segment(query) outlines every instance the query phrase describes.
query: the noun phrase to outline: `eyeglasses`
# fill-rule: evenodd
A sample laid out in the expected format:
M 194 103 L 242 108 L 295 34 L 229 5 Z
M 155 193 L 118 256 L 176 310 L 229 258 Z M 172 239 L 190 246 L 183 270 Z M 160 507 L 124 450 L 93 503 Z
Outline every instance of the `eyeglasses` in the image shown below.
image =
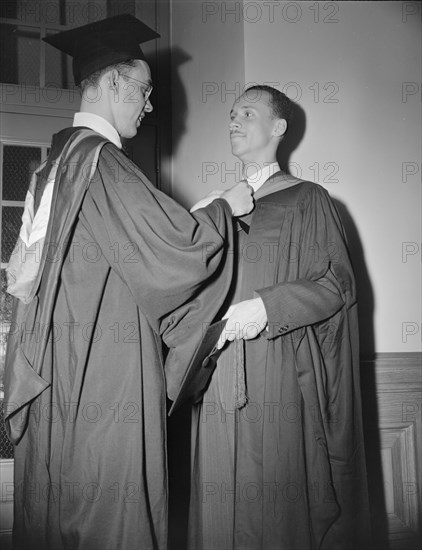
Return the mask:
M 153 86 L 150 84 L 139 80 L 135 78 L 128 75 L 122 74 L 123 78 L 128 78 L 137 82 L 148 88 L 144 89 L 141 88 L 145 103 L 147 102 L 153 90 Z

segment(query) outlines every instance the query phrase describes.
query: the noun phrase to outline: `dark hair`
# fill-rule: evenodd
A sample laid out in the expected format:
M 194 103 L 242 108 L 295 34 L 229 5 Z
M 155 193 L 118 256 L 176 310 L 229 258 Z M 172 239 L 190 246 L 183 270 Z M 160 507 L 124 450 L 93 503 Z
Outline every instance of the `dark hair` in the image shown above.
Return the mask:
M 92 86 L 97 87 L 101 77 L 107 72 L 115 68 L 120 74 L 127 74 L 130 68 L 136 67 L 137 59 L 131 59 L 126 61 L 111 65 L 110 65 L 91 74 L 80 83 L 80 87 L 82 94 L 88 87 Z
M 250 91 L 254 91 L 259 92 L 260 96 L 262 92 L 267 92 L 270 97 L 270 105 L 272 112 L 274 118 L 280 118 L 285 119 L 288 125 L 292 118 L 292 101 L 282 92 L 270 86 L 264 85 L 253 85 L 245 90 L 244 95 L 247 95 Z M 260 97 L 255 100 L 261 99 Z

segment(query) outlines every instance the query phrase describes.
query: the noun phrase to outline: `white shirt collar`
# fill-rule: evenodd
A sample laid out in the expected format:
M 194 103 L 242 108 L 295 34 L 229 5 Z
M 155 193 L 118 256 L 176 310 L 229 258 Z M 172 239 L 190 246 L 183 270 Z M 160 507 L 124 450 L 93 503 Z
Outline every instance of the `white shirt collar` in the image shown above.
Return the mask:
M 248 184 L 253 188 L 254 192 L 257 192 L 260 187 L 275 173 L 280 170 L 280 165 L 276 162 L 269 164 L 265 165 L 262 169 L 258 169 L 256 172 L 251 175 L 248 174 L 247 177 Z
M 79 112 L 74 115 L 73 127 L 78 126 L 88 127 L 89 128 L 105 137 L 118 147 L 120 149 L 122 148 L 122 144 L 118 133 L 116 129 L 106 120 L 102 117 L 98 115 L 92 113 L 84 112 Z

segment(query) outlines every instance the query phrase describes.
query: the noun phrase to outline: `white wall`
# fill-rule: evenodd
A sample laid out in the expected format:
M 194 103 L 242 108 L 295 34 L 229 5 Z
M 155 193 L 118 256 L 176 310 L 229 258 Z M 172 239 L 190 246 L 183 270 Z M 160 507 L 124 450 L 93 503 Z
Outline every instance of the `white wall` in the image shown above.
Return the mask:
M 319 166 L 319 181 L 345 206 L 356 227 L 357 233 L 349 236 L 360 238 L 374 298 L 374 349 L 382 352 L 405 351 L 419 351 L 421 341 L 420 246 L 421 112 L 420 69 L 421 53 L 420 5 L 410 2 L 361 2 L 319 3 L 319 13 L 314 10 L 315 3 L 292 4 L 284 13 L 282 3 L 274 11 L 274 23 L 270 23 L 264 12 L 258 22 L 245 21 L 245 72 L 247 80 L 278 80 L 280 90 L 288 84 L 286 91 L 292 98 L 296 97 L 306 116 L 306 129 L 303 139 L 291 157 L 293 173 L 299 166 L 303 177 L 315 180 L 317 162 Z M 338 183 L 329 183 L 329 177 L 334 167 L 339 172 L 330 179 L 338 179 Z M 326 162 L 336 163 L 323 170 Z
M 178 73 L 173 75 L 172 92 L 172 108 L 174 141 L 173 160 L 173 196 L 186 205 L 190 205 L 216 187 L 229 187 L 221 183 L 220 171 L 222 162 L 233 163 L 228 137 L 229 112 L 235 95 L 231 95 L 229 104 L 225 99 L 223 89 L 232 87 L 232 83 L 244 81 L 244 51 L 243 26 L 233 21 L 224 26 L 213 13 L 219 10 L 219 2 L 215 2 L 172 0 L 171 39 L 173 50 L 178 49 L 190 58 L 172 69 Z M 229 8 L 240 2 L 227 2 Z
M 245 83 L 271 82 L 297 102 L 304 112 L 306 125 L 302 139 L 290 157 L 291 172 L 321 182 L 338 202 L 346 223 L 360 290 L 362 352 L 406 352 L 421 351 L 421 296 L 420 292 L 421 254 L 420 210 L 421 148 L 421 98 L 420 71 L 421 45 L 420 4 L 415 2 L 236 2 L 185 2 L 173 1 L 173 44 L 182 45 L 193 58 L 180 72 L 187 96 L 187 128 L 174 157 L 174 194 L 189 204 L 214 187 L 226 187 L 235 181 L 235 174 L 228 174 L 224 167 L 236 170 L 236 160 L 230 154 L 227 129 L 228 114 L 235 95 L 223 91 L 241 89 Z M 201 90 L 206 82 L 214 81 L 219 92 L 202 101 Z M 204 161 L 210 171 L 214 162 L 217 172 L 212 176 L 204 174 Z

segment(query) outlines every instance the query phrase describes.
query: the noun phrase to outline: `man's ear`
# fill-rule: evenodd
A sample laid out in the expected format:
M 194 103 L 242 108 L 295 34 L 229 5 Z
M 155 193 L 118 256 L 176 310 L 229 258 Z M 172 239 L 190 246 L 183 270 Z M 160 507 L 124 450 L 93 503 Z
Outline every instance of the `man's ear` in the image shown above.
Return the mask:
M 273 132 L 273 135 L 277 137 L 282 137 L 280 136 L 284 135 L 287 130 L 287 121 L 284 119 L 277 119 Z
M 112 69 L 108 74 L 108 84 L 110 89 L 115 91 L 116 92 L 118 91 L 119 81 L 118 83 L 119 74 L 117 70 L 116 69 Z

